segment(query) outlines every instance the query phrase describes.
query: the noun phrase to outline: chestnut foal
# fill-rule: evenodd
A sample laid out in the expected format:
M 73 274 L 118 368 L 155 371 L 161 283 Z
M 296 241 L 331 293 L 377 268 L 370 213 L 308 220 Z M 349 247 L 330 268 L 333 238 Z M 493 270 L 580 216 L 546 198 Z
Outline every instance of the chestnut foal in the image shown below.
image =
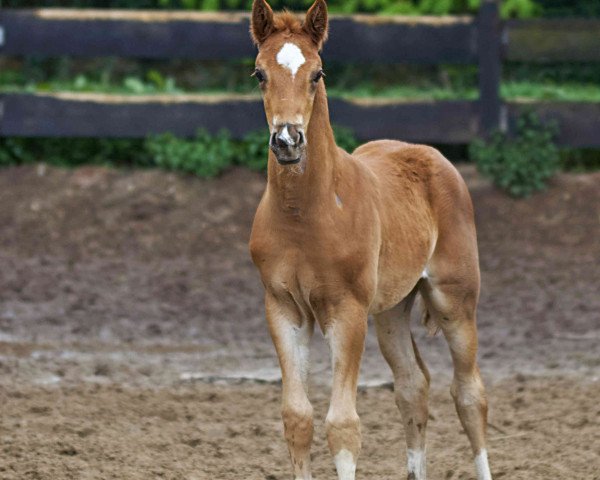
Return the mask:
M 259 48 L 254 75 L 260 84 L 271 134 L 268 167 L 268 184 L 257 211 L 250 241 L 251 253 L 265 287 L 266 318 L 280 362 L 283 383 L 282 416 L 295 479 L 311 479 L 310 450 L 313 434 L 313 409 L 307 395 L 310 341 L 316 321 L 330 344 L 333 373 L 331 401 L 326 418 L 327 439 L 340 480 L 353 480 L 361 444 L 360 422 L 356 410 L 357 381 L 369 315 L 373 315 L 381 349 L 394 375 L 396 403 L 402 415 L 408 450 L 408 479 L 424 480 L 426 475 L 425 440 L 429 375 L 410 333 L 410 312 L 417 292 L 424 298 L 425 322 L 433 330 L 441 329 L 449 345 L 454 365 L 454 377 L 451 389 L 458 415 L 472 446 L 479 480 L 491 480 L 485 445 L 487 402 L 476 362 L 477 336 L 475 315 L 480 285 L 476 236 L 470 194 L 456 169 L 437 151 L 430 147 L 386 140 L 367 143 L 350 155 L 336 146 L 329 118 L 320 52 L 328 33 L 326 1 L 316 0 L 302 23 L 290 13 L 274 14 L 265 0 L 254 0 L 251 33 Z

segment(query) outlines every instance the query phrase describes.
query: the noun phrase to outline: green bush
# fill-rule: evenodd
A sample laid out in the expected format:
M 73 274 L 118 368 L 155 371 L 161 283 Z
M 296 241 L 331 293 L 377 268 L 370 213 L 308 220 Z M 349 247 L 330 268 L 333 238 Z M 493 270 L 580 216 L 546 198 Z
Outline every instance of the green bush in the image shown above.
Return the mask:
M 469 149 L 470 158 L 475 161 L 480 172 L 491 179 L 496 185 L 515 197 L 526 197 L 537 191 L 544 189 L 548 180 L 555 174 L 560 167 L 560 159 L 559 150 L 553 141 L 557 130 L 555 125 L 544 125 L 534 112 L 527 112 L 518 121 L 516 135 L 512 137 L 505 133 L 499 132 L 494 133 L 489 141 L 477 140 L 472 143 Z
M 236 149 L 227 132 L 223 131 L 215 136 L 211 136 L 207 132 L 200 130 L 194 139 L 182 139 L 169 134 L 160 135 L 149 138 L 145 143 L 145 148 L 153 165 L 170 170 L 175 170 L 195 174 L 202 177 L 214 177 L 233 164 L 236 157 Z
M 192 139 L 179 138 L 171 134 L 154 135 L 145 140 L 129 139 L 26 138 L 0 138 L 0 166 L 4 166 L 40 162 L 58 166 L 75 167 L 84 164 L 97 164 L 119 166 L 155 167 L 194 174 L 203 177 L 214 177 L 232 165 L 242 166 L 258 171 L 266 170 L 269 148 L 269 131 L 265 129 L 247 134 L 242 140 L 234 140 L 226 130 L 214 135 L 202 130 Z M 358 144 L 351 131 L 345 128 L 335 127 L 336 136 L 339 146 L 349 151 L 353 150 Z
M 0 139 L 0 165 L 15 165 L 38 162 L 44 162 L 52 165 L 73 167 L 85 164 L 114 164 L 119 163 L 124 166 L 131 165 L 148 165 L 148 160 L 143 150 L 143 140 L 125 139 L 47 138 L 19 138 L 9 137 Z
M 267 129 L 263 129 L 246 135 L 238 147 L 237 164 L 240 165 L 245 166 L 253 170 L 260 171 L 266 170 L 269 151 L 269 133 Z
M 336 141 L 337 145 L 347 151 L 347 152 L 351 153 L 360 145 L 353 133 L 351 129 L 335 125 L 333 127 Z

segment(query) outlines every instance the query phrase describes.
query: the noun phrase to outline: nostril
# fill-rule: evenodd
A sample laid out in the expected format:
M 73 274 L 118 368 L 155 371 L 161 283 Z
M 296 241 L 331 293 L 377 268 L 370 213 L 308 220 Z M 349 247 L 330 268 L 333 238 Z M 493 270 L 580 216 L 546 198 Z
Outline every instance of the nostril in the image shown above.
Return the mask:
M 298 128 L 296 126 L 292 125 L 287 125 L 289 135 L 294 145 L 298 145 L 301 139 Z
M 284 148 L 288 146 L 288 144 L 282 137 L 280 133 L 278 134 L 274 134 L 273 139 L 273 145 L 282 148 Z
M 279 133 L 273 133 L 271 137 L 271 146 L 281 148 L 286 148 L 288 144 L 281 138 L 281 134 Z

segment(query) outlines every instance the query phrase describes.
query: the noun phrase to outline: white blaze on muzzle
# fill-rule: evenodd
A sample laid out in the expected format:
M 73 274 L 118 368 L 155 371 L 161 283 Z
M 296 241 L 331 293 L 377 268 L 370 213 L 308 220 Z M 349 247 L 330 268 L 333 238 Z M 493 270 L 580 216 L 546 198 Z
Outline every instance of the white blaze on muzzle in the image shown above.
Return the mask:
M 288 127 L 286 124 L 283 129 L 281 131 L 277 136 L 278 139 L 281 140 L 287 144 L 287 145 L 292 146 L 296 143 L 294 141 L 292 138 L 289 133 Z
M 283 45 L 276 58 L 278 63 L 289 70 L 290 70 L 293 79 L 297 73 L 299 69 L 306 61 L 306 60 L 301 50 L 297 45 L 288 42 Z

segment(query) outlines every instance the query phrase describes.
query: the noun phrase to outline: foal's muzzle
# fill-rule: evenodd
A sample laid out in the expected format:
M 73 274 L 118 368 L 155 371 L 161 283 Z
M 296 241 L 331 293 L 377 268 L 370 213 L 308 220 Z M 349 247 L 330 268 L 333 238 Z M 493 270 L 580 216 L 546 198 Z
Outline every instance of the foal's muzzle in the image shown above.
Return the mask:
M 281 165 L 289 165 L 298 163 L 304 154 L 306 143 L 304 132 L 301 126 L 289 124 L 285 124 L 278 127 L 274 133 L 272 133 L 270 140 L 270 147 L 275 154 L 278 161 Z

